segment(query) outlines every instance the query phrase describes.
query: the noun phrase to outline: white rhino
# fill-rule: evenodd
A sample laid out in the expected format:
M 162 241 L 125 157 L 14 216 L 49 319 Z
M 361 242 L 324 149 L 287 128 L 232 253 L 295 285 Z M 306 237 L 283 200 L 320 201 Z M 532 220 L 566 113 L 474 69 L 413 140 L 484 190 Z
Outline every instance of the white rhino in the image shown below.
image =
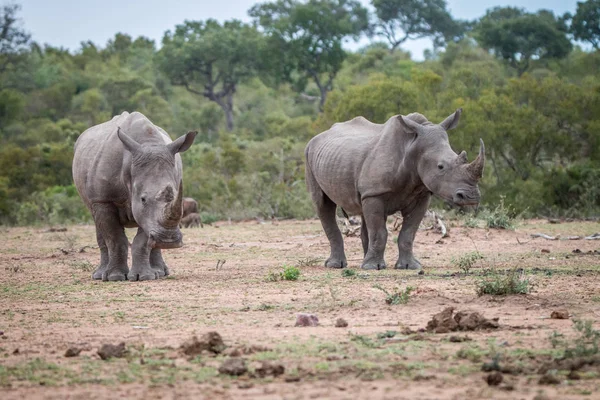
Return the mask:
M 93 217 L 96 227 L 96 234 L 101 256 L 100 266 L 92 273 L 93 279 L 110 280 L 146 280 L 167 276 L 170 272 L 161 255 L 161 248 L 174 248 L 182 246 L 182 235 L 178 226 L 182 215 L 182 163 L 179 153 L 187 150 L 193 142 L 197 132 L 190 132 L 172 141 L 163 129 L 155 125 L 142 114 L 125 112 L 109 121 L 90 128 L 81 134 L 75 145 L 73 165 L 73 179 L 80 195 Z M 123 230 L 127 228 L 139 228 L 132 244 L 132 268 L 127 268 L 128 240 Z
M 330 129 L 312 138 L 306 146 L 306 183 L 331 247 L 331 254 L 325 263 L 325 267 L 342 268 L 347 266 L 342 236 L 336 222 L 336 206 L 340 206 L 345 213 L 362 216 L 361 240 L 364 252 L 363 269 L 385 269 L 384 252 L 387 239 L 386 218 L 399 210 L 403 216 L 403 223 L 398 239 L 399 258 L 394 267 L 401 269 L 422 269 L 421 264 L 413 257 L 413 244 L 416 232 L 429 204 L 432 193 L 451 203 L 462 206 L 479 204 L 480 194 L 477 183 L 482 176 L 484 164 L 484 145 L 482 139 L 479 155 L 472 163 L 468 163 L 466 153 L 457 154 L 451 149 L 446 131 L 457 127 L 462 109 L 458 110 L 438 125 L 429 122 L 423 115 L 416 113 L 405 116 L 393 116 L 385 124 L 373 124 L 361 116 L 347 122 L 334 124 Z

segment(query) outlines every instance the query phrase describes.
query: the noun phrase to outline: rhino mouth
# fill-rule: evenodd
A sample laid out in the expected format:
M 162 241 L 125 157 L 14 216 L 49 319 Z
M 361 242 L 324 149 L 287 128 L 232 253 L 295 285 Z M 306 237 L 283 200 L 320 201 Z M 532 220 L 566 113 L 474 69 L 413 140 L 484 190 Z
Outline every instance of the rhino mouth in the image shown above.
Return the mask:
M 182 235 L 179 229 L 167 232 L 150 232 L 147 244 L 151 248 L 167 249 L 178 248 L 183 246 Z

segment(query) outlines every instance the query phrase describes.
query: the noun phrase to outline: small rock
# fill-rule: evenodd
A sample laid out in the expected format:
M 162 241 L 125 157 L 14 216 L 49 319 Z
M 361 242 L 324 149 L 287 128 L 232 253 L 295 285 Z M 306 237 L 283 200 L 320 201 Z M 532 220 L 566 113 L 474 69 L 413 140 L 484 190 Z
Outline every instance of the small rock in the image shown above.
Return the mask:
M 121 358 L 125 356 L 126 352 L 125 343 L 121 342 L 119 345 L 105 344 L 101 346 L 97 353 L 102 360 L 108 360 L 111 358 Z
M 348 322 L 344 319 L 342 318 L 338 318 L 335 323 L 335 327 L 346 327 L 348 326 Z
M 247 372 L 247 369 L 244 358 L 233 357 L 225 360 L 222 365 L 218 368 L 219 373 L 228 375 L 237 376 L 242 375 Z
M 263 361 L 261 365 L 255 369 L 255 373 L 258 377 L 263 378 L 267 376 L 271 376 L 276 377 L 281 375 L 285 372 L 285 368 L 282 364 L 278 363 L 274 363 L 267 361 Z
M 503 380 L 503 375 L 502 373 L 498 371 L 494 371 L 487 375 L 485 379 L 488 385 L 491 386 L 497 386 L 501 384 Z
M 21 353 L 20 352 L 19 348 L 16 348 L 12 353 L 13 355 L 17 355 Z
M 248 389 L 253 387 L 254 385 L 252 382 L 248 381 L 239 381 L 237 385 L 239 389 Z
M 545 373 L 547 374 L 542 375 L 539 380 L 538 383 L 544 385 L 555 385 L 560 383 L 560 382 L 559 378 L 555 376 L 556 375 L 549 373 Z
M 313 314 L 303 313 L 299 313 L 298 312 L 296 321 L 295 326 L 308 327 L 308 326 L 313 327 L 318 326 L 318 318 L 317 316 Z
M 287 376 L 284 378 L 285 382 L 297 382 L 301 380 L 300 376 L 296 375 L 291 375 L 293 376 Z
M 551 319 L 567 319 L 569 318 L 569 314 L 568 310 L 564 309 L 560 309 L 562 310 L 556 310 L 552 311 L 551 315 Z
M 67 349 L 64 356 L 67 357 L 75 357 L 79 355 L 82 350 L 83 349 L 75 347 L 71 347 Z
M 550 250 L 548 249 L 541 249 L 541 253 L 550 253 Z
M 195 336 L 181 345 L 182 352 L 189 356 L 195 356 L 200 354 L 205 351 L 214 354 L 222 353 L 226 347 L 219 333 L 212 331 L 202 335 L 200 339 Z

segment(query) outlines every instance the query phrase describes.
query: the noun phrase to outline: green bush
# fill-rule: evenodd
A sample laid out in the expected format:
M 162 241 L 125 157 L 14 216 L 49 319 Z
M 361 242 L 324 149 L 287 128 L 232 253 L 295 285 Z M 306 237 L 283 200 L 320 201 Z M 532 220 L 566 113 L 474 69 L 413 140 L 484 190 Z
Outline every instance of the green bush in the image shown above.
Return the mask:
M 531 284 L 528 278 L 524 278 L 521 271 L 516 268 L 514 268 L 505 273 L 501 273 L 495 270 L 490 271 L 488 275 L 481 278 L 477 283 L 477 293 L 479 296 L 488 294 L 493 295 L 528 294 L 531 289 Z

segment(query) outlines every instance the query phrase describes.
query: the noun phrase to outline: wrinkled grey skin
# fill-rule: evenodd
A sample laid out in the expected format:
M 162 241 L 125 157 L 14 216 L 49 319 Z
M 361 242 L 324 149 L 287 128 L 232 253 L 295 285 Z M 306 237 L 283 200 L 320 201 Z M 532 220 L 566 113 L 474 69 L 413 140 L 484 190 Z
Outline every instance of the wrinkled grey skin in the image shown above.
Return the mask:
M 198 203 L 193 198 L 189 197 L 184 197 L 183 200 L 183 213 L 182 218 L 184 218 L 190 214 L 193 213 L 198 213 Z
M 187 150 L 192 144 L 197 132 L 189 132 L 173 142 L 164 130 L 154 125 L 142 114 L 125 112 L 109 121 L 90 128 L 80 135 L 76 143 L 73 164 L 73 177 L 80 196 L 92 214 L 96 227 L 96 235 L 101 254 L 100 266 L 92 273 L 92 278 L 106 281 L 133 280 L 150 280 L 169 275 L 169 270 L 161 255 L 161 249 L 182 247 L 182 236 L 178 226 L 182 213 L 182 162 L 178 153 Z M 139 228 L 132 244 L 132 268 L 127 268 L 128 242 L 124 230 L 126 228 Z
M 394 116 L 384 124 L 374 124 L 361 117 L 343 123 L 339 123 L 310 140 L 305 149 L 307 186 L 331 246 L 331 254 L 325 263 L 325 267 L 342 268 L 347 266 L 342 236 L 336 222 L 336 205 L 351 215 L 362 215 L 361 239 L 364 252 L 363 269 L 385 269 L 384 252 L 387 240 L 386 217 L 398 211 L 403 214 L 403 223 L 398 239 L 399 258 L 394 267 L 401 269 L 422 269 L 421 263 L 413 257 L 413 244 L 416 232 L 429 204 L 432 193 L 451 203 L 462 206 L 479 204 L 480 194 L 477 184 L 483 173 L 484 157 L 483 140 L 478 158 L 469 164 L 465 152 L 457 154 L 451 149 L 446 131 L 455 128 L 463 109 L 459 109 L 438 125 L 429 122 L 423 115 L 416 113 L 405 116 Z

